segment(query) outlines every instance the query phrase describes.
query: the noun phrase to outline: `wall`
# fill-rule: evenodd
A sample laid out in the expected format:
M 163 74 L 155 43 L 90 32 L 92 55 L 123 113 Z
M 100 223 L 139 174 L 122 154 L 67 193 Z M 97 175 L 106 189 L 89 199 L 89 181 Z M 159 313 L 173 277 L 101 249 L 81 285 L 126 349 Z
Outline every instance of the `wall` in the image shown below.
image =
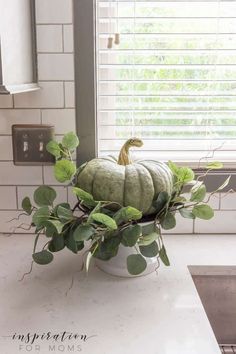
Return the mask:
M 52 167 L 48 166 L 42 167 L 22 167 L 12 165 L 11 124 L 30 123 L 36 124 L 43 123 L 49 123 L 55 125 L 56 136 L 60 136 L 67 131 L 75 130 L 74 78 L 73 57 L 72 0 L 36 0 L 37 41 L 38 49 L 38 67 L 40 91 L 12 96 L 0 96 L 0 232 L 8 233 L 12 231 L 25 232 L 22 230 L 14 229 L 14 225 L 19 224 L 16 220 L 10 223 L 6 222 L 18 215 L 23 196 L 27 195 L 32 196 L 35 187 L 43 183 L 55 186 L 58 193 L 58 201 L 73 200 L 71 193 L 63 186 L 57 184 L 52 173 Z M 190 220 L 182 218 L 177 227 L 173 232 L 182 233 L 235 233 L 236 227 L 236 205 L 234 195 L 220 195 L 212 199 L 212 203 L 216 216 L 213 222 L 198 221 L 194 223 Z
M 12 227 L 15 223 L 7 223 L 8 220 L 18 215 L 23 196 L 27 195 L 31 196 L 35 187 L 43 183 L 51 185 L 56 185 L 56 189 L 59 194 L 58 200 L 65 200 L 68 196 L 67 188 L 57 185 L 52 173 L 52 167 L 48 166 L 42 167 L 38 167 L 14 166 L 12 160 L 11 128 L 12 124 L 32 123 L 33 124 L 46 123 L 54 124 L 56 135 L 59 136 L 69 131 L 75 130 L 74 78 L 73 47 L 72 0 L 36 0 L 37 43 L 38 51 L 38 67 L 39 83 L 41 90 L 35 92 L 19 94 L 12 96 L 0 96 L 0 232 L 8 232 L 13 230 Z

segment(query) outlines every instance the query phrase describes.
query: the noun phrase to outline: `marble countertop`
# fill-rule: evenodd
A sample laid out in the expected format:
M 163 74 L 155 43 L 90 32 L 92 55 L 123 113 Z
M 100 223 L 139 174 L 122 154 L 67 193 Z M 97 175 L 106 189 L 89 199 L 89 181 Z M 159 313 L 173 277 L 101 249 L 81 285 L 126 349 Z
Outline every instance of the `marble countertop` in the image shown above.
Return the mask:
M 236 237 L 232 235 L 203 236 L 193 235 L 186 236 L 172 235 L 165 236 L 165 241 L 171 263 L 169 268 L 162 266 L 157 272 L 141 278 L 124 279 L 110 276 L 92 266 L 88 277 L 80 271 L 81 257 L 66 250 L 56 255 L 53 263 L 47 266 L 34 265 L 33 272 L 22 281 L 19 281 L 23 273 L 29 270 L 34 236 L 27 234 L 8 237 L 0 235 L 0 260 L 1 267 L 0 276 L 0 354 L 35 353 L 45 354 L 50 353 L 118 354 L 218 354 L 220 351 L 189 272 L 187 265 L 236 265 Z M 27 338 L 27 333 L 41 335 L 51 332 L 49 336 L 43 336 L 35 340 L 31 337 Z M 69 333 L 81 335 L 69 338 Z M 50 336 L 57 335 L 54 340 Z

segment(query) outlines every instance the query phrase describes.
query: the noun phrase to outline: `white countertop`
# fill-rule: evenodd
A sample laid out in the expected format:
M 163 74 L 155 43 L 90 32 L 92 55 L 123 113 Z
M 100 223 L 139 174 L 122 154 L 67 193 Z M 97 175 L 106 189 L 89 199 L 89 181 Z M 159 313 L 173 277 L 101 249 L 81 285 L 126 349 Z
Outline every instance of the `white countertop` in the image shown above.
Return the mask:
M 95 268 L 91 269 L 88 277 L 79 271 L 81 258 L 68 251 L 56 254 L 53 263 L 47 266 L 35 265 L 32 273 L 21 282 L 17 280 L 29 269 L 34 236 L 30 235 L 17 235 L 9 237 L 2 235 L 0 239 L 0 262 L 1 266 L 0 277 L 0 354 L 35 353 L 62 353 L 81 352 L 85 354 L 218 354 L 220 351 L 189 272 L 187 265 L 236 265 L 236 239 L 234 235 L 201 236 L 195 235 L 177 236 L 173 235 L 165 236 L 165 241 L 171 263 L 169 268 L 161 266 L 158 272 L 144 277 L 128 279 L 112 277 Z M 94 336 L 86 341 L 76 340 L 58 342 L 38 340 L 31 346 L 10 338 L 14 333 L 21 334 L 33 333 L 42 334 L 49 331 L 54 334 L 66 331 Z M 69 290 L 73 273 L 74 277 L 73 287 Z

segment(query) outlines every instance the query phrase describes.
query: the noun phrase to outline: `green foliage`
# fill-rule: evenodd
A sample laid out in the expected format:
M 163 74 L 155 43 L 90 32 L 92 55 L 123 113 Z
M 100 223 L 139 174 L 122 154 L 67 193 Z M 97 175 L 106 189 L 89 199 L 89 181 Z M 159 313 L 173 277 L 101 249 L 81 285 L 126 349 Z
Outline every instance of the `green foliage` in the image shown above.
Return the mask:
M 161 221 L 161 225 L 163 229 L 168 230 L 174 228 L 176 225 L 176 221 L 175 217 L 172 213 L 168 211 L 164 216 Z
M 71 161 L 67 160 L 59 160 L 61 161 L 57 161 L 54 167 L 54 175 L 58 182 L 63 183 L 67 181 L 70 181 L 75 174 L 76 172 L 76 168 L 75 164 Z
M 57 159 L 61 157 L 61 150 L 59 145 L 56 141 L 52 140 L 51 142 L 50 140 L 46 146 L 46 150 L 50 153 Z
M 218 191 L 220 191 L 227 187 L 230 181 L 231 177 L 230 175 L 223 183 L 223 184 L 218 187 L 217 190 Z
M 195 219 L 195 216 L 192 212 L 192 211 L 187 208 L 180 208 L 179 211 L 182 217 L 191 219 Z
M 73 187 L 73 192 L 81 201 L 83 203 L 89 207 L 93 207 L 97 205 L 97 202 L 96 202 L 91 194 L 86 192 L 80 188 L 76 187 Z
M 46 265 L 52 262 L 53 260 L 53 254 L 50 252 L 46 250 L 42 250 L 42 251 L 35 253 L 32 256 L 35 263 L 42 265 Z
M 60 205 L 59 205 L 57 209 L 57 215 L 60 221 L 64 224 L 64 223 L 68 223 L 69 221 L 73 220 L 73 214 L 71 210 Z
M 111 258 L 116 256 L 118 252 L 119 246 L 121 241 L 121 237 L 118 235 L 115 236 L 108 239 L 106 239 L 102 242 L 101 242 L 93 253 L 93 256 L 98 259 L 106 261 L 111 259 Z
M 124 246 L 130 247 L 135 246 L 141 234 L 142 230 L 141 226 L 137 224 L 133 225 L 130 225 L 121 232 L 122 237 L 121 241 Z
M 52 206 L 54 201 L 56 198 L 56 192 L 52 187 L 46 186 L 45 187 L 44 185 L 37 188 L 34 193 L 34 202 L 39 206 Z
M 33 224 L 39 227 L 42 226 L 43 223 L 48 220 L 50 216 L 50 212 L 49 207 L 45 206 L 38 209 L 37 209 L 33 215 L 32 220 Z
M 49 246 L 48 248 L 50 252 L 57 252 L 62 250 L 63 248 L 64 250 L 65 245 L 65 241 L 62 235 L 54 235 L 52 238 L 51 243 L 50 241 Z
M 211 219 L 214 215 L 214 211 L 209 205 L 203 204 L 199 204 L 201 205 L 195 205 L 192 210 L 193 215 L 201 219 L 207 220 Z
M 222 163 L 217 161 L 215 161 L 207 163 L 206 168 L 209 169 L 219 169 L 223 168 L 223 164 Z
M 102 213 L 95 213 L 92 215 L 92 219 L 97 222 L 102 224 L 108 228 L 110 230 L 115 230 L 117 229 L 117 225 L 115 221 L 110 217 L 109 216 Z
M 64 136 L 61 143 L 54 141 L 49 142 L 47 149 L 56 159 L 54 170 L 55 176 L 58 181 L 63 183 L 69 181 L 73 187 L 73 192 L 79 200 L 73 208 L 66 202 L 55 205 L 56 191 L 48 186 L 39 186 L 34 193 L 34 202 L 36 206 L 32 205 L 29 198 L 25 197 L 22 202 L 22 208 L 28 215 L 32 215 L 32 224 L 35 228 L 36 237 L 32 256 L 34 261 L 39 264 L 49 264 L 53 259 L 53 253 L 61 251 L 66 247 L 72 252 L 76 254 L 84 248 L 84 244 L 88 245 L 88 254 L 85 265 L 87 271 L 93 257 L 102 260 L 107 261 L 116 256 L 121 244 L 126 247 L 135 247 L 140 253 L 130 255 L 127 259 L 127 269 L 131 275 L 140 275 L 147 267 L 146 257 L 159 257 L 165 266 L 170 265 L 164 244 L 161 231 L 171 229 L 176 226 L 175 213 L 179 212 L 182 217 L 192 219 L 198 218 L 208 220 L 214 216 L 214 212 L 208 203 L 214 192 L 210 193 L 208 198 L 204 202 L 207 192 L 203 178 L 207 175 L 208 171 L 221 168 L 222 164 L 216 161 L 206 164 L 206 174 L 198 176 L 195 181 L 194 172 L 188 167 L 180 167 L 171 161 L 167 164 L 173 173 L 174 189 L 171 195 L 164 191 L 160 192 L 153 202 L 154 215 L 143 216 L 139 210 L 131 206 L 123 206 L 115 201 L 96 201 L 91 194 L 75 186 L 76 168 L 71 155 L 78 145 L 79 141 L 75 134 L 71 132 Z M 48 239 L 41 251 L 36 252 L 37 242 L 40 234 L 44 234 Z M 225 189 L 231 180 L 229 176 L 215 192 Z M 87 164 L 83 164 L 78 171 L 84 168 Z
M 206 186 L 202 184 L 200 187 L 194 188 L 193 186 L 191 194 L 190 201 L 201 202 L 203 201 L 206 195 Z
M 65 134 L 62 140 L 62 146 L 70 151 L 76 149 L 79 144 L 79 140 L 77 136 L 74 132 L 69 132 Z
M 114 219 L 118 225 L 123 224 L 121 223 L 126 223 L 133 220 L 137 220 L 141 219 L 142 215 L 142 214 L 140 211 L 133 207 L 127 206 L 128 207 L 123 207 L 119 210 L 118 210 L 114 216 Z
M 170 266 L 170 262 L 166 252 L 166 250 L 164 246 L 165 245 L 163 245 L 159 252 L 159 254 L 160 258 L 164 265 L 169 266 Z
M 89 240 L 90 237 L 94 234 L 94 230 L 90 225 L 82 224 L 75 229 L 75 230 L 73 234 L 74 240 L 77 241 L 85 241 Z
M 22 204 L 21 205 L 23 210 L 29 215 L 31 215 L 32 211 L 32 205 L 30 200 L 29 197 L 25 197 L 22 201 Z
M 148 257 L 154 257 L 158 255 L 159 251 L 159 249 L 156 241 L 154 241 L 148 245 L 143 246 L 139 246 L 140 251 L 143 256 Z
M 138 275 L 142 273 L 146 268 L 147 267 L 147 263 L 145 259 L 142 255 L 138 254 L 134 255 L 131 255 L 127 257 L 127 266 L 128 272 L 132 275 Z

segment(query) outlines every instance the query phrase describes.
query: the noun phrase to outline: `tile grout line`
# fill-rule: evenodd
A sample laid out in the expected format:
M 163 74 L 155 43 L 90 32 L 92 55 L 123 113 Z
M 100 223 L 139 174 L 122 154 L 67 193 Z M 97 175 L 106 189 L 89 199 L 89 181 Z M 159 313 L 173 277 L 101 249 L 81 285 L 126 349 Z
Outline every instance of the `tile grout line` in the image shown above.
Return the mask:
M 18 193 L 18 188 L 19 187 L 15 186 L 16 190 L 16 202 L 17 210 L 19 210 L 19 206 Z

